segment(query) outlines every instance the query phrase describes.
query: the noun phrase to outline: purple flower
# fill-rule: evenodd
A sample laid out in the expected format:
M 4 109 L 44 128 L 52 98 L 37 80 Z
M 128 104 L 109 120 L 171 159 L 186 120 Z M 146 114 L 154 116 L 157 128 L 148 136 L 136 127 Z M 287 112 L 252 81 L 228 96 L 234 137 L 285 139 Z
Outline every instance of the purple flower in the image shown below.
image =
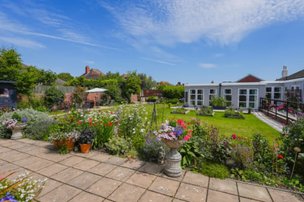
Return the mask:
M 21 123 L 26 123 L 28 121 L 27 117 L 22 117 L 21 121 L 23 122 Z
M 18 202 L 13 195 L 11 195 L 8 191 L 4 197 L 0 199 L 0 202 Z
M 183 130 L 180 128 L 175 128 L 175 132 L 174 130 L 176 136 L 178 137 L 179 136 L 183 134 Z

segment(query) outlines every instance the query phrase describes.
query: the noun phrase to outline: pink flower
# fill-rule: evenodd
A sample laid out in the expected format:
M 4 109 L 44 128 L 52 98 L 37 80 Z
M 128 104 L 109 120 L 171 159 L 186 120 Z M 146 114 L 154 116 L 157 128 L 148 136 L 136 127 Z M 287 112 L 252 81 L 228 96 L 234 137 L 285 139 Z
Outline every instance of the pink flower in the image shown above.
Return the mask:
M 231 138 L 232 136 L 232 139 L 236 139 L 237 138 L 236 134 L 232 134 Z
M 191 135 L 189 134 L 187 135 L 183 138 L 186 142 L 187 141 L 191 138 Z

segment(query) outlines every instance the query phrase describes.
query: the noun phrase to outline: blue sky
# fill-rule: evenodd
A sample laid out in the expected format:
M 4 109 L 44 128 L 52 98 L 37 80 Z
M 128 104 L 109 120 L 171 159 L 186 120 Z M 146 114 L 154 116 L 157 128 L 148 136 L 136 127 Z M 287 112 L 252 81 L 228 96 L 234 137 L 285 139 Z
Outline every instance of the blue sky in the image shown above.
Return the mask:
M 212 81 L 218 82 L 230 80 L 236 80 L 250 73 L 266 80 L 271 80 L 280 77 L 282 66 L 287 64 L 290 74 L 304 68 L 304 0 L 298 0 L 199 0 L 53 0 L 0 0 L 0 47 L 7 48 L 14 48 L 19 51 L 25 64 L 32 65 L 57 72 L 69 72 L 75 76 L 81 75 L 84 71 L 85 64 L 105 72 L 110 71 L 123 73 L 134 70 L 145 73 L 160 81 L 164 80 L 174 83 L 180 81 L 184 83 L 208 83 Z

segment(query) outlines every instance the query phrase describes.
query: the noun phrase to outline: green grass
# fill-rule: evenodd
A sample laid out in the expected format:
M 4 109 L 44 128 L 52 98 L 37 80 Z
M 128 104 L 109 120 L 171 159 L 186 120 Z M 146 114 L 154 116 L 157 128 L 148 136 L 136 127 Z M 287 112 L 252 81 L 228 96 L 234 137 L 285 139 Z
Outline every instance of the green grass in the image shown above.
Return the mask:
M 245 119 L 232 119 L 224 117 L 224 112 L 215 112 L 215 115 L 213 117 L 207 116 L 197 116 L 195 111 L 191 110 L 188 114 L 171 114 L 172 109 L 171 109 L 166 105 L 161 105 L 157 105 L 157 110 L 158 124 L 166 120 L 177 119 L 182 119 L 186 121 L 190 121 L 191 119 L 196 118 L 200 119 L 202 123 L 207 123 L 205 124 L 211 125 L 219 129 L 219 134 L 229 137 L 233 134 L 243 137 L 250 137 L 254 134 L 259 133 L 266 137 L 271 143 L 273 141 L 280 136 L 280 133 L 254 116 L 253 114 L 244 114 Z M 147 105 L 147 109 L 151 112 L 153 108 L 153 105 Z

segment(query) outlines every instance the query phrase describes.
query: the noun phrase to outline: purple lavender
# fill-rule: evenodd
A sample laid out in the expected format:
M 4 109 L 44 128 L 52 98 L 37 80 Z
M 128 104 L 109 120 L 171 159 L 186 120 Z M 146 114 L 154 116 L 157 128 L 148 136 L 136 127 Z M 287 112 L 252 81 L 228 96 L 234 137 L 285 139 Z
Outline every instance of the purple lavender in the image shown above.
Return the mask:
M 8 191 L 4 197 L 0 199 L 0 202 L 18 202 L 13 195 L 9 194 L 11 193 L 9 192 Z

